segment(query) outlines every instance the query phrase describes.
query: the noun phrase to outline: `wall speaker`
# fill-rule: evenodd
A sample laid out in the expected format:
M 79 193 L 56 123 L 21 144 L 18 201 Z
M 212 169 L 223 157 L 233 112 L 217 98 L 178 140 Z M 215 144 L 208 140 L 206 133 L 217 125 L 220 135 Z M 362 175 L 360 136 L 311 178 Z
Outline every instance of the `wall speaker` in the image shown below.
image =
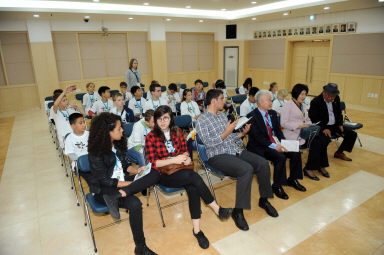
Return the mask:
M 235 24 L 228 24 L 230 25 L 226 25 L 226 39 L 236 39 L 237 37 L 237 25 Z

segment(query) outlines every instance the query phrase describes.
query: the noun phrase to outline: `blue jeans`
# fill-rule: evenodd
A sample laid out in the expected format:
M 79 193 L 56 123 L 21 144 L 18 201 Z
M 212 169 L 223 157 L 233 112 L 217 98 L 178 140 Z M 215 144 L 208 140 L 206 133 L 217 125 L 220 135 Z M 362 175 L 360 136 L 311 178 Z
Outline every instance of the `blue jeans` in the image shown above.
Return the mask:
M 132 147 L 132 148 L 128 150 L 128 156 L 132 158 L 138 162 L 139 167 L 140 167 L 147 165 L 145 164 L 145 160 L 143 154 L 137 151 L 136 151 L 134 147 Z

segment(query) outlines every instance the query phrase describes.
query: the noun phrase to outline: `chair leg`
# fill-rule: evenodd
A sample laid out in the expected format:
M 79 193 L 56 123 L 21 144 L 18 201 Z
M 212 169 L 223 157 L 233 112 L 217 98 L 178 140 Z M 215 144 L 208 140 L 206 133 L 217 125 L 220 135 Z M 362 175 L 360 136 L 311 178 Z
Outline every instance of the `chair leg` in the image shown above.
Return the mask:
M 66 165 L 64 154 L 64 152 L 62 148 L 61 147 L 59 151 L 62 162 L 62 166 L 63 166 L 65 171 L 66 177 L 69 177 L 68 171 Z
M 217 202 L 217 201 L 214 190 L 211 180 L 209 170 L 207 170 L 207 167 L 206 169 L 204 165 L 205 171 L 209 185 L 213 196 L 215 201 Z
M 149 206 L 149 202 L 150 192 L 150 187 L 148 187 L 147 190 L 147 208 Z
M 70 175 L 71 183 L 72 187 L 71 187 L 74 191 L 77 206 L 80 206 L 79 200 L 76 187 L 75 184 L 74 177 L 71 165 L 69 161 L 69 159 L 70 158 L 66 157 L 68 166 L 69 166 Z
M 362 146 L 362 144 L 358 134 L 357 133 L 357 138 L 359 142 L 360 146 L 361 148 Z
M 156 188 L 154 185 L 154 193 L 158 207 L 160 215 L 162 222 L 163 227 L 165 227 L 165 224 L 163 216 L 162 211 L 159 200 Z
M 85 202 L 85 206 L 87 217 L 88 224 L 90 232 L 94 247 L 94 252 L 97 253 L 97 249 L 95 239 L 93 230 L 91 221 L 89 212 L 87 204 L 87 202 Z

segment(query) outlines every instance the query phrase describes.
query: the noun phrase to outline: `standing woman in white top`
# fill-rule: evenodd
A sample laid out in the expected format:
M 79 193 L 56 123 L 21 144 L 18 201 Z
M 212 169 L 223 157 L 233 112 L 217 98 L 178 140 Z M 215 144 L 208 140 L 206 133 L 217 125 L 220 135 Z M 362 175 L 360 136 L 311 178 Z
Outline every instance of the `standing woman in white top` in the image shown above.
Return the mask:
M 276 82 L 272 82 L 270 85 L 269 91 L 273 94 L 273 96 L 272 101 L 273 101 L 277 98 L 278 86 Z
M 125 77 L 126 75 L 127 90 L 130 91 L 130 89 L 134 86 L 141 86 L 141 79 L 139 71 L 137 70 L 138 68 L 138 63 L 137 59 L 133 58 L 130 61 L 129 65 L 129 69 L 126 72 Z
M 190 89 L 185 89 L 183 92 L 183 97 L 181 105 L 180 104 L 181 115 L 189 115 L 193 118 L 191 119 L 197 120 L 201 113 L 197 104 L 195 101 L 192 101 L 192 93 Z
M 248 95 L 249 91 L 252 86 L 252 78 L 249 77 L 244 81 L 243 86 L 242 85 L 239 89 L 239 94 L 243 94 Z
M 283 88 L 278 91 L 276 99 L 273 101 L 272 108 L 274 110 L 278 113 L 278 117 L 281 113 L 282 109 L 284 105 L 284 104 L 288 101 L 284 99 L 288 96 L 288 93 L 286 89 L 284 88 Z

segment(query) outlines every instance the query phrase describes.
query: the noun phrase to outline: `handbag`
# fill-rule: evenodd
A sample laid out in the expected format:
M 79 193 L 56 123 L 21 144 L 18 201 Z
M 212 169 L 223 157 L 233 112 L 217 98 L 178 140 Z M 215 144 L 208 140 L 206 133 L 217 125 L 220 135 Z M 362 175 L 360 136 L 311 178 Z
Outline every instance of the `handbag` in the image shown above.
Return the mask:
M 192 160 L 191 163 L 189 165 L 179 164 L 172 164 L 161 167 L 159 167 L 160 172 L 163 174 L 170 175 L 178 171 L 183 170 L 194 170 L 194 164 Z
M 304 127 L 300 129 L 300 133 L 299 135 L 302 139 L 307 140 L 305 141 L 311 140 L 317 135 L 319 134 L 320 130 L 320 126 L 316 125 L 309 125 L 308 127 Z

